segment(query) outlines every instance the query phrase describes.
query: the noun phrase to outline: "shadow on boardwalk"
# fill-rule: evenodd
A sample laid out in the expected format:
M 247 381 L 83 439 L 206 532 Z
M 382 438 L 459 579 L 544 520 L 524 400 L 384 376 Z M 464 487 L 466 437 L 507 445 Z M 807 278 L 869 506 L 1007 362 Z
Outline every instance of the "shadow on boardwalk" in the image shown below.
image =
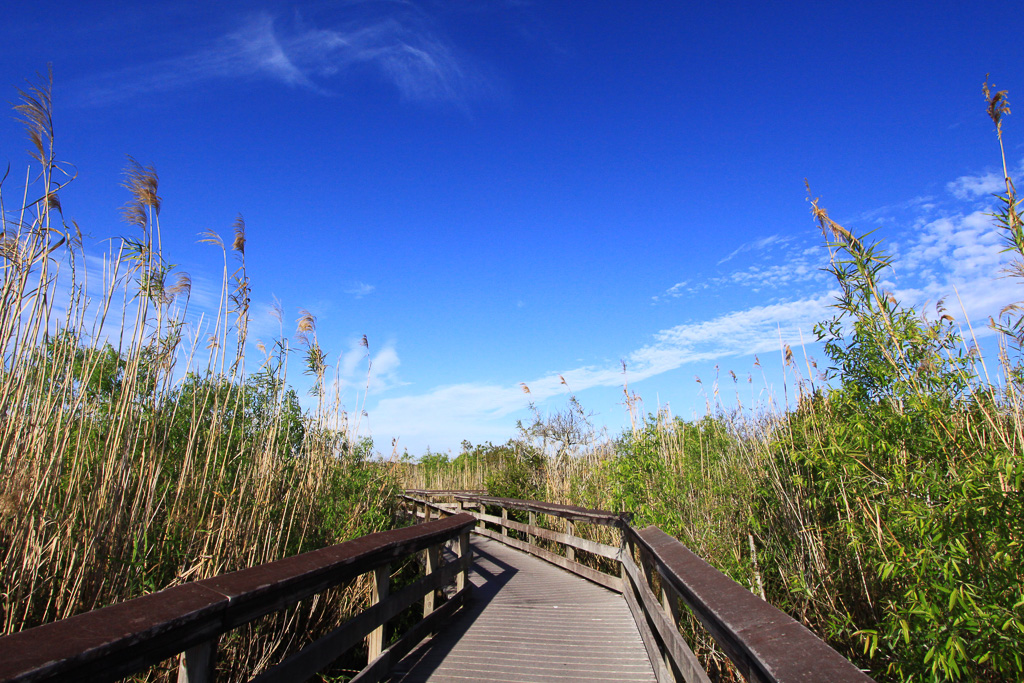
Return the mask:
M 524 681 L 654 681 L 654 673 L 632 618 L 621 596 L 557 568 L 541 560 L 489 540 L 476 537 L 473 542 L 475 560 L 470 579 L 474 585 L 473 602 L 435 637 L 424 641 L 394 669 L 391 680 L 400 682 L 485 680 L 501 682 Z

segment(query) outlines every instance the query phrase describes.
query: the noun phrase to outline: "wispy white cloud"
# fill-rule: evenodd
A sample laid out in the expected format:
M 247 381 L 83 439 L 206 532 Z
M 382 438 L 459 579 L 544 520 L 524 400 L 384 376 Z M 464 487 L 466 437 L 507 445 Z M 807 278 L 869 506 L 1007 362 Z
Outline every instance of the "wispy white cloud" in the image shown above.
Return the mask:
M 668 299 L 677 298 L 689 292 L 687 288 L 689 281 L 684 280 L 676 283 L 660 294 L 652 296 L 652 301 L 656 303 Z
M 375 289 L 374 285 L 367 284 L 360 281 L 361 282 L 355 282 L 352 286 L 345 290 L 345 293 L 352 295 L 358 299 L 362 298 L 372 293 Z
M 794 346 L 813 339 L 813 325 L 832 316 L 836 293 L 827 273 L 821 270 L 828 262 L 828 254 L 821 246 L 791 245 L 774 251 L 772 263 L 760 262 L 711 279 L 678 282 L 654 298 L 656 302 L 713 287 L 735 284 L 753 289 L 784 287 L 804 283 L 803 293 L 787 300 L 740 309 L 705 320 L 690 321 L 655 332 L 648 343 L 625 354 L 627 377 L 618 364 L 587 364 L 523 379 L 531 392 L 525 395 L 518 384 L 465 383 L 438 387 L 424 393 L 382 399 L 371 412 L 373 428 L 390 434 L 401 434 L 418 443 L 453 444 L 453 437 L 477 439 L 511 431 L 510 416 L 526 407 L 531 400 L 540 403 L 568 392 L 564 382 L 576 393 L 595 387 L 619 387 L 626 378 L 631 384 L 676 370 L 685 366 L 778 351 L 783 344 Z M 896 207 L 914 212 L 907 223 L 884 237 L 894 264 L 884 284 L 906 305 L 919 309 L 944 297 L 948 311 L 960 319 L 959 300 L 969 320 L 983 324 L 974 327 L 979 336 L 990 333 L 983 323 L 1005 304 L 1020 298 L 1019 283 L 999 276 L 1009 257 L 1001 251 L 1000 233 L 989 214 L 991 207 L 979 207 L 975 201 L 984 191 L 960 188 L 985 188 L 984 184 L 955 181 L 949 188 L 958 203 L 939 212 L 935 197 L 917 197 Z M 735 250 L 723 263 L 745 251 L 760 251 L 787 244 L 788 240 L 765 238 Z
M 398 369 L 401 363 L 396 348 L 392 345 L 388 345 L 372 356 L 367 375 L 367 385 L 370 395 L 381 393 L 406 384 L 399 378 Z
M 275 297 L 272 302 L 254 302 L 250 308 L 250 320 L 248 326 L 250 337 L 256 340 L 260 340 L 267 344 L 269 340 L 288 336 L 291 331 L 289 326 L 285 325 L 283 310 L 280 303 Z
M 735 271 L 725 276 L 712 279 L 702 284 L 702 288 L 733 284 L 751 288 L 756 292 L 765 288 L 777 289 L 815 280 L 822 281 L 828 278 L 821 269 L 827 261 L 821 249 L 815 249 L 791 253 L 786 261 L 780 264 L 754 264 L 745 269 Z
M 826 316 L 831 294 L 737 311 L 710 320 L 682 324 L 655 333 L 650 343 L 629 353 L 625 359 L 628 375 L 624 376 L 620 365 L 587 365 L 538 376 L 524 382 L 530 391 L 526 395 L 520 385 L 467 383 L 438 387 L 426 393 L 382 399 L 371 412 L 371 423 L 375 431 L 403 435 L 418 442 L 451 443 L 451 433 L 472 439 L 474 434 L 490 435 L 507 427 L 508 416 L 527 407 L 530 401 L 541 401 L 567 393 L 567 385 L 575 392 L 597 387 L 617 387 L 627 378 L 632 383 L 674 370 L 688 363 L 761 353 L 779 348 L 780 343 L 796 344 L 808 337 L 814 324 Z
M 897 265 L 925 277 L 959 280 L 978 277 L 991 278 L 1006 261 L 1006 256 L 1002 252 L 1001 237 L 988 212 L 979 210 L 968 214 L 955 214 L 944 216 L 920 225 L 904 250 L 905 252 Z
M 850 222 L 892 221 L 895 214 L 911 210 L 921 209 L 928 210 L 932 208 L 936 197 L 929 195 L 920 195 L 899 203 L 880 207 L 863 212 Z
M 511 427 L 507 422 L 507 416 L 525 407 L 528 399 L 519 388 L 475 383 L 438 387 L 424 394 L 382 399 L 370 412 L 369 423 L 372 432 L 377 434 L 400 435 L 399 449 L 404 442 L 419 448 L 424 445 L 445 446 L 466 439 L 476 442 L 492 438 L 495 433 L 507 432 Z
M 739 254 L 749 251 L 759 251 L 773 245 L 786 243 L 790 241 L 794 238 L 790 236 L 782 236 L 774 233 L 773 235 L 743 244 L 717 263 L 721 265 L 731 260 Z
M 110 72 L 77 83 L 81 101 L 91 105 L 105 105 L 153 93 L 182 89 L 202 82 L 221 81 L 268 80 L 326 95 L 334 93 L 343 79 L 369 72 L 392 84 L 403 98 L 412 101 L 444 101 L 462 103 L 483 81 L 456 53 L 455 47 L 433 30 L 422 11 L 411 11 L 368 14 L 362 11 L 360 19 L 332 27 L 315 27 L 298 20 L 286 24 L 265 11 L 248 17 L 233 30 L 195 52 Z
M 990 332 L 983 324 L 991 317 L 997 317 L 1002 307 L 1020 298 L 1020 283 L 1004 276 L 1003 271 L 1011 257 L 1003 251 L 1002 237 L 988 210 L 978 210 L 968 213 L 955 213 L 915 225 L 912 238 L 907 240 L 901 254 L 894 262 L 894 279 L 886 284 L 894 289 L 899 299 L 920 309 L 927 303 L 945 299 L 947 308 L 957 319 L 965 315 L 975 326 L 976 333 L 984 335 Z M 958 298 L 964 309 L 959 310 Z
M 751 289 L 754 293 L 766 290 L 791 290 L 796 286 L 814 282 L 824 283 L 828 276 L 821 270 L 827 263 L 827 256 L 822 248 L 797 248 L 790 246 L 772 252 L 771 256 L 760 256 L 756 262 L 724 274 L 695 280 L 684 280 L 652 297 L 652 302 L 656 303 L 730 286 L 738 286 Z M 726 263 L 743 252 L 756 251 L 760 252 L 775 246 L 783 246 L 793 242 L 794 238 L 775 235 L 757 241 L 748 243 L 733 252 L 718 264 Z
M 357 390 L 367 391 L 371 394 L 378 394 L 405 384 L 400 378 L 398 371 L 401 361 L 393 342 L 388 342 L 380 350 L 373 353 L 363 346 L 361 340 L 352 340 L 347 351 L 342 353 L 338 369 L 339 375 L 336 381 L 341 383 L 342 387 L 351 387 Z
M 968 175 L 962 176 L 947 184 L 947 190 L 958 199 L 965 200 L 976 198 L 983 195 L 990 195 L 1005 190 L 1004 178 L 994 172 L 990 172 L 983 175 Z

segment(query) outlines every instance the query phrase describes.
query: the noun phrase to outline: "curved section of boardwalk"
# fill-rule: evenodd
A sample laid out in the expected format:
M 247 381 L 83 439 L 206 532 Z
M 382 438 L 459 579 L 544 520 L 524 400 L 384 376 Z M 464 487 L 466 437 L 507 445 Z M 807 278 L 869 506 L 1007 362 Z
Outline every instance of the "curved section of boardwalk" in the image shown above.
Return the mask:
M 391 681 L 410 683 L 425 681 L 567 682 L 574 681 L 656 681 L 650 661 L 627 605 L 620 595 L 562 570 L 546 562 L 493 541 L 475 536 L 472 542 L 475 559 L 471 579 L 474 586 L 473 603 L 436 636 L 423 643 L 395 667 Z

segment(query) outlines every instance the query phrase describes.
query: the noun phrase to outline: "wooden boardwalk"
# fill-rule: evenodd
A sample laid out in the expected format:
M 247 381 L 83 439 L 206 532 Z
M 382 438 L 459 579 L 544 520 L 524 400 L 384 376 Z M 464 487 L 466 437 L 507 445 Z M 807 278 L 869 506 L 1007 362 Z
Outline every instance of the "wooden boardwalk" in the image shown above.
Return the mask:
M 395 667 L 391 680 L 409 683 L 424 681 L 494 681 L 498 682 L 569 681 L 655 681 L 654 672 L 635 623 L 622 596 L 558 568 L 542 560 L 477 535 L 472 540 L 475 561 L 470 577 L 474 587 L 473 602 L 435 637 L 425 641 Z
M 401 508 L 407 517 L 425 522 L 375 533 L 266 564 L 187 583 L 0 638 L 0 683 L 38 683 L 42 681 L 113 680 L 139 673 L 178 654 L 178 682 L 211 683 L 222 635 L 366 575 L 372 580 L 371 604 L 344 623 L 251 679 L 253 683 L 285 683 L 312 678 L 360 643 L 367 642 L 367 664 L 353 680 L 362 683 L 440 681 L 532 682 L 623 681 L 710 683 L 709 677 L 680 633 L 679 620 L 684 605 L 696 615 L 746 680 L 768 683 L 819 681 L 869 683 L 873 680 L 799 623 L 717 570 L 657 527 L 635 528 L 626 514 L 544 502 L 498 498 L 469 491 L 419 491 L 403 494 Z M 391 592 L 392 563 L 415 557 L 421 561 L 422 575 Z M 602 525 L 617 530 L 622 545 L 607 545 L 576 534 L 577 524 Z M 602 559 L 603 572 L 578 560 L 577 552 Z M 411 625 L 395 620 L 399 614 L 413 615 L 422 608 L 423 617 Z M 454 497 L 456 504 L 435 503 L 412 495 Z M 444 589 L 449 598 L 438 606 L 434 595 Z M 400 631 L 384 641 L 387 623 Z

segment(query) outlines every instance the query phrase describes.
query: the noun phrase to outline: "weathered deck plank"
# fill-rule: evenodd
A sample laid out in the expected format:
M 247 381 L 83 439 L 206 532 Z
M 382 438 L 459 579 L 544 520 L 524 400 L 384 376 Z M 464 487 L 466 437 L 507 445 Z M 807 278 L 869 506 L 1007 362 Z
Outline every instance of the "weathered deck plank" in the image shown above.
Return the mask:
M 473 537 L 475 561 L 471 577 L 474 587 L 473 604 L 434 638 L 426 641 L 395 667 L 392 680 L 407 683 L 430 681 L 558 682 L 583 681 L 655 681 L 653 670 L 634 622 L 621 596 L 536 558 L 488 539 Z

